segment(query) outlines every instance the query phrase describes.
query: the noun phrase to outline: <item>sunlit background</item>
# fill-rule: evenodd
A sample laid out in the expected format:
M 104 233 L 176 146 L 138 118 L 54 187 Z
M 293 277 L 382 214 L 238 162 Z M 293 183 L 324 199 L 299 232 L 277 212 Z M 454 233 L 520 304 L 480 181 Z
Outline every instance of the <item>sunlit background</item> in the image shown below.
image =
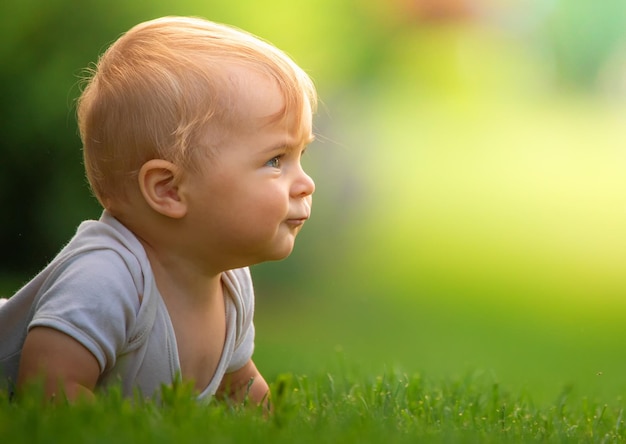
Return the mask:
M 121 33 L 140 21 L 163 15 L 196 15 L 238 26 L 265 38 L 290 54 L 315 79 L 322 103 L 314 124 L 317 137 L 304 162 L 317 184 L 313 213 L 290 259 L 252 268 L 257 284 L 257 364 L 269 379 L 285 371 L 303 374 L 350 371 L 380 374 L 390 371 L 419 372 L 436 379 L 482 373 L 506 387 L 525 390 L 535 399 L 553 399 L 567 386 L 582 396 L 615 398 L 626 395 L 626 4 L 623 0 L 333 0 L 198 1 L 186 0 L 81 2 L 66 0 L 30 0 L 0 5 L 0 71 L 2 150 L 0 161 L 0 206 L 2 213 L 0 289 L 6 297 L 47 262 L 71 235 L 81 220 L 100 214 L 84 182 L 73 108 L 79 73 Z

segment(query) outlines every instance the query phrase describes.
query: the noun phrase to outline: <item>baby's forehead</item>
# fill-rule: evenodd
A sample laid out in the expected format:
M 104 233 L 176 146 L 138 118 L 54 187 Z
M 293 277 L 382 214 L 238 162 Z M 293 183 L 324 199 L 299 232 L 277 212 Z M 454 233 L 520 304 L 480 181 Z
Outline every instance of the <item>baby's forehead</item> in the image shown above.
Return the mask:
M 307 139 L 311 137 L 312 114 L 311 104 L 304 89 L 295 83 L 291 85 L 266 70 L 253 66 L 248 66 L 237 64 L 233 64 L 225 69 L 225 75 L 227 80 L 228 98 L 227 102 L 232 110 L 235 121 L 259 120 L 269 125 L 279 123 L 285 126 L 293 136 L 299 139 Z

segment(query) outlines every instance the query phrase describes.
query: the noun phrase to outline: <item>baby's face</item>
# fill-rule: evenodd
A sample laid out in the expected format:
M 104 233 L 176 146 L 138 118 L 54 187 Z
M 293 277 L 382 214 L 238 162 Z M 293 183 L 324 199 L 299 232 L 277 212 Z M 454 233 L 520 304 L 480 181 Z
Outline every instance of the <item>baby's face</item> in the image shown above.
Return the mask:
M 311 213 L 312 195 L 315 189 L 314 181 L 302 169 L 301 158 L 306 146 L 312 141 L 311 111 L 308 105 L 300 122 L 288 118 L 276 121 L 272 118 L 283 108 L 283 98 L 275 82 L 261 75 L 240 69 L 237 76 L 239 124 L 223 144 L 209 156 L 202 158 L 201 173 L 191 173 L 188 179 L 190 194 L 188 218 L 189 227 L 197 238 L 198 254 L 215 263 L 211 265 L 224 270 L 253 264 L 265 261 L 283 259 L 291 253 L 297 235 Z

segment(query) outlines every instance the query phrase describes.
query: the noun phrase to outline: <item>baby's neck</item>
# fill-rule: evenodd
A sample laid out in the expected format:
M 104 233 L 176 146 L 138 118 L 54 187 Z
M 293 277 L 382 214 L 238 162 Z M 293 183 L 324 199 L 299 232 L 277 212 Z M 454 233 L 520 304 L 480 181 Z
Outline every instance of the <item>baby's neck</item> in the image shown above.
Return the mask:
M 150 262 L 157 286 L 168 308 L 178 307 L 183 310 L 195 310 L 204 311 L 213 306 L 217 298 L 222 299 L 223 295 L 221 279 L 222 273 L 218 272 L 214 273 L 199 268 L 190 261 L 177 255 L 156 251 L 148 245 L 143 244 Z

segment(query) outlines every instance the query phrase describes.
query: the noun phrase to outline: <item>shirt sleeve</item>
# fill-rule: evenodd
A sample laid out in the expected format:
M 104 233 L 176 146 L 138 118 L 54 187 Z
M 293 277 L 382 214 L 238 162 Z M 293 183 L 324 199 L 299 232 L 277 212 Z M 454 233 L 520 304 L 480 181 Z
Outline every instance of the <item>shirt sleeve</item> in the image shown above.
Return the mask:
M 98 361 L 101 372 L 114 367 L 117 358 L 124 350 L 136 319 L 140 304 L 141 289 L 138 289 L 127 264 L 119 254 L 111 250 L 95 250 L 78 256 L 60 266 L 48 279 L 49 285 L 44 291 L 36 307 L 34 316 L 28 327 L 49 327 L 64 333 L 76 340 L 89 350 Z

